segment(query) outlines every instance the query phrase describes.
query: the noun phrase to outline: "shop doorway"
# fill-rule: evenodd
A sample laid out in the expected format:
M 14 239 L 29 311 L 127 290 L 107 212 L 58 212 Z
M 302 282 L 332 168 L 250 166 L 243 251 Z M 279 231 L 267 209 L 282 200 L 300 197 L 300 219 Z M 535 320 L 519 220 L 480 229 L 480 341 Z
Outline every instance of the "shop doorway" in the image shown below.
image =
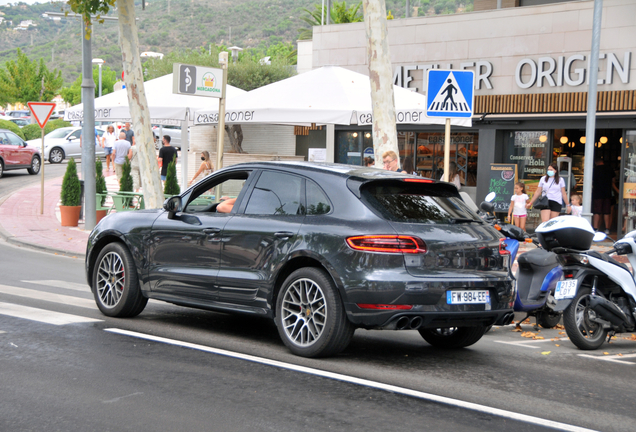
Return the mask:
M 615 238 L 619 225 L 620 170 L 621 166 L 623 131 L 619 129 L 596 129 L 594 146 L 595 172 L 606 171 L 605 175 L 597 179 L 597 183 L 594 187 L 599 190 L 593 191 L 593 196 L 601 196 L 608 202 L 598 203 L 592 203 L 593 223 L 594 228 L 608 233 Z M 585 161 L 585 145 L 586 141 L 584 129 L 555 129 L 553 143 L 553 152 L 554 160 L 571 160 L 571 168 L 572 174 L 568 183 L 568 194 L 583 196 L 583 186 L 585 175 L 584 169 Z M 567 165 L 563 162 L 559 174 L 567 172 Z

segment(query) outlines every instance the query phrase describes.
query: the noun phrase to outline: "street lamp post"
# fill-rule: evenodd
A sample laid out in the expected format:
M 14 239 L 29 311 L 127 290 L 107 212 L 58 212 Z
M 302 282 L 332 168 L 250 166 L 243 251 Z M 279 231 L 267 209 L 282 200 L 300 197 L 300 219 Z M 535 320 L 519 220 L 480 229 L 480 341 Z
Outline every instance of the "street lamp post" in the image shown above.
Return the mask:
M 236 63 L 238 59 L 238 56 L 239 52 L 243 50 L 243 49 L 237 46 L 232 46 L 234 47 L 227 48 L 231 51 L 232 55 L 233 63 Z
M 102 97 L 102 65 L 104 64 L 104 60 L 99 58 L 95 58 L 91 60 L 93 64 L 97 64 L 99 68 L 99 86 L 98 97 Z

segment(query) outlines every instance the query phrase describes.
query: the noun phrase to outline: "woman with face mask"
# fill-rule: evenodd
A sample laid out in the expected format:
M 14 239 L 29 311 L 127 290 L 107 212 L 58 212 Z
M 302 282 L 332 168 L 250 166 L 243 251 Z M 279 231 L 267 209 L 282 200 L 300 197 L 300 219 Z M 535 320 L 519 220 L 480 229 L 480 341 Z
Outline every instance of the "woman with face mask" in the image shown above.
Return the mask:
M 560 215 L 561 210 L 564 203 L 567 207 L 568 214 L 571 210 L 567 196 L 564 179 L 558 175 L 557 165 L 554 163 L 548 166 L 546 175 L 542 177 L 536 190 L 532 198 L 526 206 L 529 210 L 536 200 L 544 194 L 548 196 L 548 208 L 540 210 L 542 222 L 545 222 Z
M 194 176 L 188 184 L 192 184 L 199 175 L 203 173 L 203 177 L 210 175 L 214 169 L 213 165 L 210 160 L 210 156 L 208 151 L 203 151 L 201 154 L 201 160 L 202 162 L 198 170 Z

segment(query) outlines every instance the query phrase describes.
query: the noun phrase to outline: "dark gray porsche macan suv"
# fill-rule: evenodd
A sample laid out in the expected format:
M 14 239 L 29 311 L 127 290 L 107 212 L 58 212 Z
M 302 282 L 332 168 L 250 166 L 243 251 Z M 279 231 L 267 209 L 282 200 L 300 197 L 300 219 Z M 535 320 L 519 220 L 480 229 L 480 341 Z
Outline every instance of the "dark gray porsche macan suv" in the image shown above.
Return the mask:
M 216 172 L 179 195 L 168 199 L 162 209 L 118 213 L 103 219 L 90 235 L 86 258 L 87 278 L 99 308 L 106 316 L 131 317 L 140 314 L 150 298 L 190 307 L 273 317 L 283 342 L 295 354 L 308 357 L 331 356 L 346 348 L 356 328 L 400 330 L 415 329 L 433 346 L 457 348 L 477 343 L 489 325 L 509 323 L 513 315 L 514 288 L 502 236 L 467 207 L 452 184 L 376 169 L 334 164 L 265 162 L 236 165 Z M 217 212 L 217 198 L 237 198 L 230 213 Z

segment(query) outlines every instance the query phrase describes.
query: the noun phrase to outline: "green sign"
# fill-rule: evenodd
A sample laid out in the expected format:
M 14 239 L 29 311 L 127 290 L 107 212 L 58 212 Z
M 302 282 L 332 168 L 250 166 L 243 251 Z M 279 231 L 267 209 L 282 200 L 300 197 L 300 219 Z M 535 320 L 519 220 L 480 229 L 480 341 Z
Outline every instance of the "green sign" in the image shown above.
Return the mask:
M 517 181 L 517 164 L 500 164 L 492 163 L 490 165 L 489 188 L 489 192 L 496 192 L 496 197 L 493 202 L 496 212 L 508 212 L 511 202 L 511 198 L 514 193 L 514 186 Z

